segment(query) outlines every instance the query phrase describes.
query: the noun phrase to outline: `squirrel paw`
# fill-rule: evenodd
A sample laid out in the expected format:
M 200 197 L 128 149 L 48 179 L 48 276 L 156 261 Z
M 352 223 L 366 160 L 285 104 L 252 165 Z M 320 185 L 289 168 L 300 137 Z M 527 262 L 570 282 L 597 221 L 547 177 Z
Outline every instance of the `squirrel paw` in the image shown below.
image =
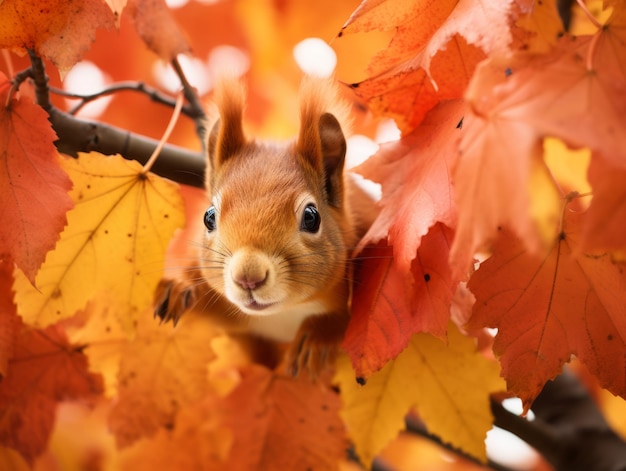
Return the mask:
M 162 279 L 156 289 L 155 295 L 154 318 L 159 317 L 162 323 L 172 321 L 175 327 L 183 313 L 190 308 L 194 303 L 194 295 L 190 286 L 183 281 L 167 279 Z
M 318 334 L 315 330 L 301 330 L 293 342 L 288 349 L 285 355 L 287 374 L 296 377 L 302 372 L 307 372 L 312 381 L 317 381 L 328 367 L 334 360 L 338 352 L 339 342 L 331 341 L 322 334 Z

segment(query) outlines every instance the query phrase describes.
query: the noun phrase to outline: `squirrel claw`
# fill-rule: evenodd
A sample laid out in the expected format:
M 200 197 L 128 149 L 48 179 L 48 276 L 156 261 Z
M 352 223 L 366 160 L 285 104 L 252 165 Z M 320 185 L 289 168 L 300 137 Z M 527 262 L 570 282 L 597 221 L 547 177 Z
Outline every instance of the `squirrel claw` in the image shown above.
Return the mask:
M 154 317 L 159 318 L 161 323 L 166 323 L 170 321 L 176 326 L 181 316 L 190 308 L 193 303 L 193 292 L 184 283 L 174 280 L 162 279 L 156 289 L 155 298 Z

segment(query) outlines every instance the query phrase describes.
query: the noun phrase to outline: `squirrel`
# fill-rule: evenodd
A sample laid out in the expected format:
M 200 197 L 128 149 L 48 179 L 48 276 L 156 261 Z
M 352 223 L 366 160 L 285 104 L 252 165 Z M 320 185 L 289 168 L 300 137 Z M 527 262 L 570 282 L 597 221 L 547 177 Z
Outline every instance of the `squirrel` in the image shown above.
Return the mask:
M 373 220 L 377 211 L 373 199 L 354 182 L 352 175 L 344 171 L 346 140 L 340 123 L 348 108 L 338 99 L 336 86 L 329 80 L 305 77 L 300 88 L 300 128 L 296 140 L 282 144 L 263 142 L 246 137 L 243 130 L 244 86 L 238 79 L 224 79 L 217 85 L 214 97 L 220 116 L 208 134 L 206 174 L 205 179 L 209 206 L 204 215 L 204 234 L 196 266 L 181 279 L 162 279 L 155 296 L 155 315 L 163 321 L 176 321 L 190 308 L 208 312 L 227 332 L 244 333 L 269 342 L 288 343 L 283 357 L 288 373 L 295 376 L 306 370 L 314 380 L 331 364 L 342 340 L 348 323 L 352 283 L 351 252 Z

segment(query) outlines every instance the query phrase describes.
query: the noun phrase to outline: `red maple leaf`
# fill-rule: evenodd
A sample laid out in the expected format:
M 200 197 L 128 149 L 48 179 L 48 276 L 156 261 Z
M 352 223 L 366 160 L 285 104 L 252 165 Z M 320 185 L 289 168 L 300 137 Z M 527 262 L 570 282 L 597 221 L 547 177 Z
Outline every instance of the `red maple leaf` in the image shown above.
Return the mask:
M 559 374 L 563 365 L 574 353 L 599 380 L 601 385 L 617 395 L 626 397 L 626 359 L 623 354 L 626 344 L 626 271 L 623 265 L 614 263 L 608 255 L 585 254 L 580 247 L 582 213 L 566 211 L 563 229 L 548 252 L 542 256 L 529 253 L 522 242 L 507 230 L 502 230 L 494 249 L 494 255 L 483 263 L 468 283 L 477 300 L 469 323 L 471 327 L 498 327 L 493 349 L 502 362 L 502 373 L 510 390 L 521 397 L 527 409 L 545 383 Z
M 14 354 L 10 361 L 6 377 L 0 384 L 0 442 L 4 445 L 18 450 L 27 461 L 31 462 L 46 449 L 55 418 L 57 402 L 64 400 L 80 399 L 93 399 L 103 392 L 101 377 L 89 372 L 86 358 L 79 347 L 69 345 L 62 329 L 55 325 L 42 330 L 33 329 L 23 326 L 19 335 L 16 339 Z
M 0 107 L 0 188 L 0 199 L 3 203 L 0 212 L 0 255 L 7 253 L 24 272 L 32 283 L 39 267 L 43 262 L 48 251 L 54 247 L 66 222 L 66 212 L 74 206 L 68 194 L 72 184 L 69 178 L 59 165 L 59 155 L 53 143 L 56 139 L 45 111 L 27 98 L 12 99 L 9 105 Z M 6 102 L 9 89 L 0 90 L 0 102 Z M 3 83 L 8 84 L 6 77 L 0 73 L 0 88 Z

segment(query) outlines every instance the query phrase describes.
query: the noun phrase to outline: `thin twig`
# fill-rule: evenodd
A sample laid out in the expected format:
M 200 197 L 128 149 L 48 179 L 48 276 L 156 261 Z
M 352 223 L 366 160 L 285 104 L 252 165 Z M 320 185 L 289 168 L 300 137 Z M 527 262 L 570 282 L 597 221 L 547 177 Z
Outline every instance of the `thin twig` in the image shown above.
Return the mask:
M 11 86 L 7 95 L 7 98 L 5 102 L 5 107 L 9 107 L 12 99 L 15 94 L 19 89 L 20 85 L 26 80 L 33 77 L 32 70 L 33 69 L 29 68 L 15 74 L 11 80 Z
M 206 130 L 206 114 L 194 87 L 193 88 L 187 79 L 177 58 L 172 60 L 171 64 L 174 70 L 181 82 L 183 89 L 185 98 L 191 107 L 192 111 L 191 117 L 193 118 L 196 125 L 196 133 L 203 143 Z
M 93 94 L 81 94 L 69 92 L 58 88 L 50 87 L 50 92 L 64 97 L 81 100 L 78 104 L 68 111 L 70 114 L 74 115 L 88 103 L 97 99 L 123 91 L 135 91 L 146 95 L 154 102 L 174 108 L 176 104 L 176 99 L 162 93 L 158 90 L 142 82 L 125 81 L 113 84 Z M 194 120 L 196 114 L 195 110 L 188 105 L 184 105 L 181 112 Z

